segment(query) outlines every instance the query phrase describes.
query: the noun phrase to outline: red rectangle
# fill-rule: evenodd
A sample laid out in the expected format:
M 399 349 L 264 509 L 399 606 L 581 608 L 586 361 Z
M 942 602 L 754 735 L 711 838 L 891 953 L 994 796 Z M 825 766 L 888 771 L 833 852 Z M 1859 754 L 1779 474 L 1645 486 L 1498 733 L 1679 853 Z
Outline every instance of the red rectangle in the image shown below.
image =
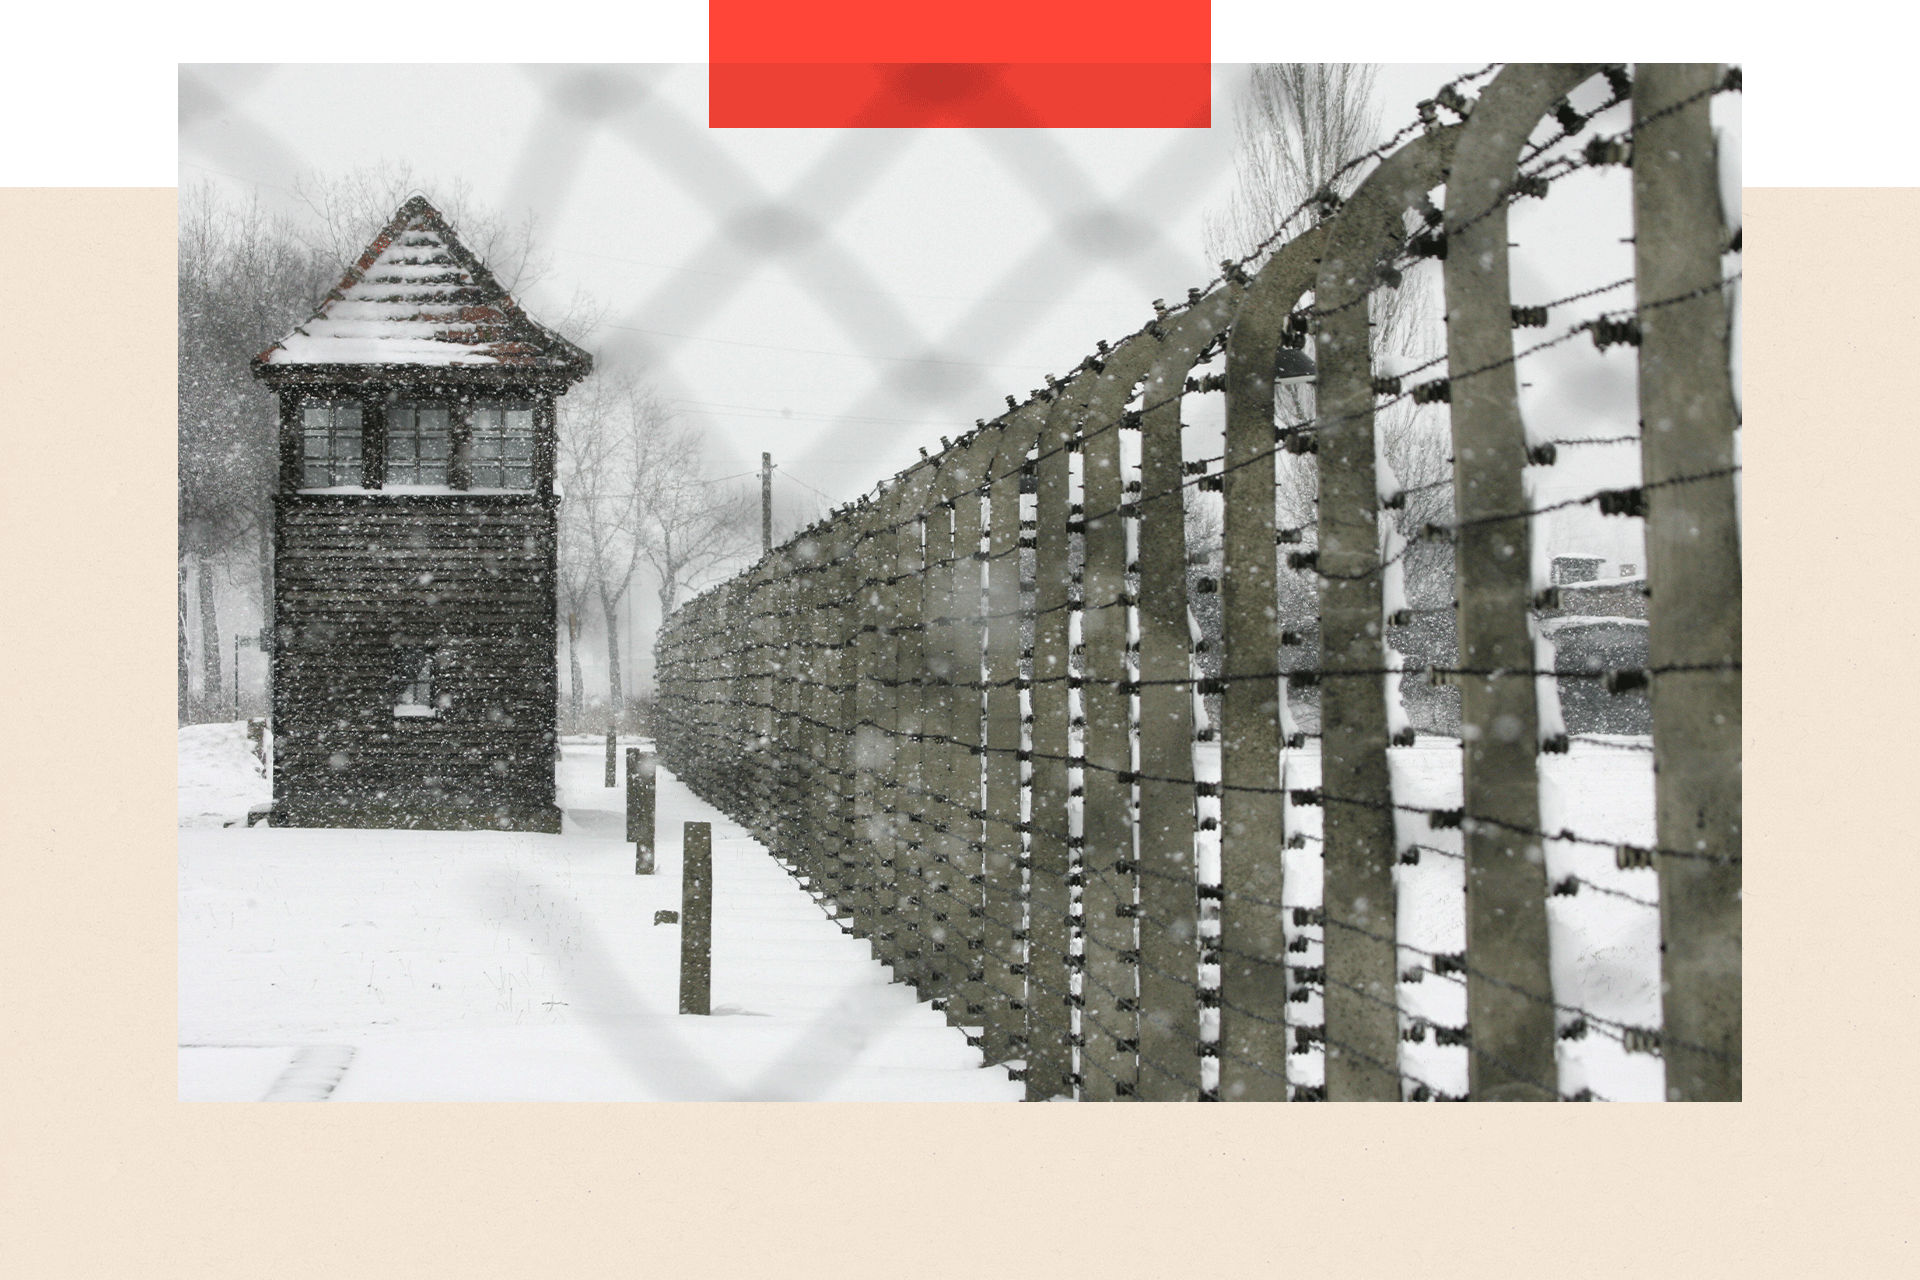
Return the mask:
M 1206 128 L 1211 122 L 1211 68 L 1206 62 L 1158 62 L 1115 63 L 929 62 L 860 63 L 716 62 L 709 69 L 709 126 L 717 128 Z
M 891 0 L 709 0 L 710 63 L 1003 63 L 1082 63 L 1211 62 L 1210 0 L 966 0 L 966 4 L 913 4 Z

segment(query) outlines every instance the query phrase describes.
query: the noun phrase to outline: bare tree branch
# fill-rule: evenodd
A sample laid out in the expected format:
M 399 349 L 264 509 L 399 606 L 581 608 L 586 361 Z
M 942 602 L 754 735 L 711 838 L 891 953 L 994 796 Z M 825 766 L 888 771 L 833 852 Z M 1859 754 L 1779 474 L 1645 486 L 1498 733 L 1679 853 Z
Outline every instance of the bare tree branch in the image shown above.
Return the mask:
M 629 691 L 621 675 L 617 611 L 643 565 L 655 576 L 663 617 L 672 611 L 680 592 L 704 573 L 741 555 L 748 547 L 750 505 L 745 490 L 722 489 L 708 478 L 701 432 L 676 423 L 654 389 L 622 373 L 595 374 L 562 402 L 557 464 L 561 488 L 561 590 L 571 612 L 579 613 L 590 599 L 598 601 L 608 630 L 609 694 L 617 716 Z
M 1267 239 L 1302 205 L 1315 220 L 1326 217 L 1365 179 L 1365 167 L 1338 172 L 1378 143 L 1379 113 L 1373 98 L 1376 68 L 1369 64 L 1267 64 L 1255 66 L 1235 110 L 1237 183 L 1225 207 L 1207 218 L 1204 231 L 1209 257 L 1239 257 Z M 1381 409 L 1375 420 L 1385 456 L 1408 501 L 1394 516 L 1403 533 L 1451 519 L 1451 462 L 1444 411 L 1403 402 Z M 1385 374 L 1441 354 L 1443 339 L 1436 317 L 1437 272 L 1428 265 L 1407 271 L 1399 288 L 1376 290 L 1369 300 L 1375 365 Z M 1314 537 L 1317 475 L 1311 456 L 1281 454 L 1277 466 L 1277 519 L 1282 528 L 1301 528 L 1308 539 Z M 1311 386 L 1282 386 L 1276 390 L 1276 419 L 1283 423 L 1309 423 L 1315 415 Z M 1325 193 L 1337 197 L 1334 203 L 1314 200 Z

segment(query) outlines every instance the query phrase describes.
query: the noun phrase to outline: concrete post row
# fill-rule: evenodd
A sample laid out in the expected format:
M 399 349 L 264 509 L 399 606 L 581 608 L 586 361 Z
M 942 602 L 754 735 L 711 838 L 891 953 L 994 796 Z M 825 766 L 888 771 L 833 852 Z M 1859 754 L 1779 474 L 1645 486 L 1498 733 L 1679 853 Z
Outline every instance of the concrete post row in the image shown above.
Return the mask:
M 1559 1097 L 1537 754 L 1562 745 L 1540 705 L 1524 467 L 1538 463 L 1518 408 L 1505 215 L 1528 134 L 1594 66 L 1509 66 L 1456 126 L 1433 125 L 1381 162 L 1337 213 L 1278 247 L 1252 280 L 1238 272 L 1075 372 L 678 611 L 659 640 L 663 754 L 678 772 L 802 867 L 889 965 L 978 1036 L 989 1062 L 1025 1061 L 1029 1098 L 1285 1100 L 1290 1033 L 1326 1043 L 1328 1099 L 1401 1098 L 1395 801 L 1388 766 L 1395 683 L 1383 584 L 1392 532 L 1373 419 L 1377 396 L 1367 310 L 1409 245 L 1405 214 L 1422 209 L 1444 260 L 1453 448 L 1463 729 L 1470 1096 L 1484 1101 Z M 1717 68 L 1642 66 L 1635 91 L 1634 196 L 1658 809 L 1668 1088 L 1674 1098 L 1739 1097 L 1739 574 L 1721 253 L 1725 244 L 1707 111 Z M 1295 306 L 1313 293 L 1318 417 L 1304 440 L 1317 459 L 1320 652 L 1321 747 L 1323 817 L 1325 964 L 1289 979 L 1283 710 L 1289 661 L 1278 634 L 1274 363 Z M 1179 405 L 1195 359 L 1226 337 L 1220 882 L 1196 883 L 1195 704 Z M 1201 989 L 1202 896 L 1219 899 L 1218 992 Z M 1301 985 L 1325 987 L 1324 1026 L 1297 1026 Z M 1218 1046 L 1201 1045 L 1202 1009 L 1219 1008 Z M 1218 1094 L 1203 1090 L 1203 1052 L 1218 1054 Z M 1120 432 L 1141 430 L 1137 483 Z

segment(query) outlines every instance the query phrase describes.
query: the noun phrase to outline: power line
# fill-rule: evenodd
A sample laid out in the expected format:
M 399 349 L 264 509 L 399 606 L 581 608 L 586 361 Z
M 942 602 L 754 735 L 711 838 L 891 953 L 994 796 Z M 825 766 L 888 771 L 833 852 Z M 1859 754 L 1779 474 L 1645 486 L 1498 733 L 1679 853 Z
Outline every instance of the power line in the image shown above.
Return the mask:
M 1044 306 L 1072 305 L 1094 307 L 1137 306 L 1136 300 L 1088 300 L 1016 298 L 999 295 L 953 295 L 809 284 L 807 292 L 838 292 L 891 297 L 964 302 L 990 302 L 1010 304 Z M 671 265 L 558 245 L 558 251 L 669 271 L 727 279 L 757 281 L 765 279 L 764 273 L 727 272 Z
M 804 420 L 838 422 L 864 422 L 916 426 L 947 426 L 965 429 L 973 424 L 944 420 L 907 419 L 841 414 L 816 414 L 794 413 L 784 409 L 775 410 L 762 406 L 745 406 L 701 401 L 680 397 L 673 397 L 675 403 L 706 409 L 740 410 L 749 412 L 719 414 L 718 416 L 769 418 L 776 420 Z
M 924 363 L 973 368 L 1048 371 L 1048 367 L 1000 362 L 981 362 L 948 360 L 935 357 L 910 357 L 802 348 L 660 331 L 634 326 L 606 322 L 603 327 L 661 337 L 712 343 L 757 349 L 864 360 L 876 360 L 903 363 Z

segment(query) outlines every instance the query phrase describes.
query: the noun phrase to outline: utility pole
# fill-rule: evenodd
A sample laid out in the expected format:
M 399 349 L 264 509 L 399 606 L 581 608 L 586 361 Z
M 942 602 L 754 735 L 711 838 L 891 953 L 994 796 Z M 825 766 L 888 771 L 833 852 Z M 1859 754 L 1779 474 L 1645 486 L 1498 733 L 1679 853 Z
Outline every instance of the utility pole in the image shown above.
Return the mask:
M 762 518 L 763 554 L 771 552 L 772 518 L 772 465 L 770 452 L 762 452 Z

